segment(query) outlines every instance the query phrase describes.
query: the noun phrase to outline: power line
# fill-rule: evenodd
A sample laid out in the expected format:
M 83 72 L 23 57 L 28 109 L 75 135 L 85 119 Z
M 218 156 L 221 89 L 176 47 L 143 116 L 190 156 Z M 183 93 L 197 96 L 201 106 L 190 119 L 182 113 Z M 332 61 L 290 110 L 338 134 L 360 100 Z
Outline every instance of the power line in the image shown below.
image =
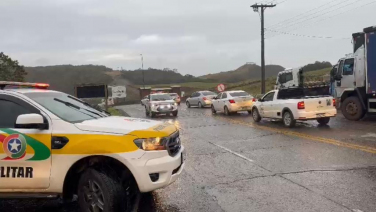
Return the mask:
M 376 3 L 376 1 L 373 1 L 369 2 L 365 3 L 367 4 L 360 5 L 354 8 L 350 8 L 339 13 L 335 14 L 334 15 L 325 17 L 314 22 L 309 23 L 303 26 L 298 26 L 288 31 L 290 32 L 295 31 L 295 30 L 303 28 L 308 27 L 319 22 L 326 21 L 324 20 L 330 19 L 334 17 L 345 13 L 349 11 L 353 11 L 359 8 L 370 5 Z M 281 35 L 279 34 L 275 34 L 270 37 L 266 38 L 269 39 L 273 37 Z
M 276 30 L 272 29 L 265 29 L 266 31 L 277 32 L 281 34 L 294 36 L 301 37 L 311 38 L 326 39 L 344 39 L 349 40 L 349 38 L 344 38 L 343 36 L 343 38 L 328 36 L 324 36 L 310 35 L 306 35 L 302 34 L 292 33 L 281 31 Z
M 283 3 L 289 0 L 283 0 L 283 1 L 275 3 L 276 4 L 278 5 Z
M 295 16 L 289 18 L 277 23 L 271 25 L 268 27 L 273 27 L 277 25 L 279 25 L 288 21 L 292 19 L 295 19 L 303 15 L 303 16 L 306 15 L 308 15 L 306 14 L 316 10 L 328 5 L 329 4 L 336 1 L 340 1 L 338 0 L 332 0 L 331 2 L 327 3 L 324 4 L 319 6 L 319 7 L 314 8 L 310 10 L 299 14 Z
M 274 28 L 274 29 L 278 30 L 282 28 L 286 29 L 291 27 L 302 23 L 313 19 L 327 14 L 337 10 L 340 9 L 344 8 L 351 5 L 359 2 L 364 0 L 356 0 L 358 1 L 348 3 L 348 4 L 343 5 L 340 7 L 333 7 L 327 9 L 331 9 L 333 10 L 326 11 L 323 13 L 319 14 L 315 16 L 309 17 L 306 18 L 308 19 L 298 20 L 297 22 L 293 22 L 286 25 Z M 341 3 L 351 1 L 349 0 L 345 0 Z M 309 16 L 316 14 L 318 13 L 314 13 L 310 15 Z

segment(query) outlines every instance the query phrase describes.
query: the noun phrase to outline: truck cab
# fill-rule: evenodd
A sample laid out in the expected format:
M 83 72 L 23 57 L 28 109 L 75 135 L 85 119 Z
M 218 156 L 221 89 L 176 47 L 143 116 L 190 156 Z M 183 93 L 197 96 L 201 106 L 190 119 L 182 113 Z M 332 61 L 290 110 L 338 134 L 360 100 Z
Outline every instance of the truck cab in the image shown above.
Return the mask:
M 337 99 L 343 114 L 348 120 L 360 120 L 367 113 L 376 113 L 376 27 L 368 27 L 361 32 L 353 34 L 353 53 L 347 55 L 339 60 L 337 64 L 337 70 L 331 73 L 332 83 L 334 83 L 335 91 L 335 96 Z

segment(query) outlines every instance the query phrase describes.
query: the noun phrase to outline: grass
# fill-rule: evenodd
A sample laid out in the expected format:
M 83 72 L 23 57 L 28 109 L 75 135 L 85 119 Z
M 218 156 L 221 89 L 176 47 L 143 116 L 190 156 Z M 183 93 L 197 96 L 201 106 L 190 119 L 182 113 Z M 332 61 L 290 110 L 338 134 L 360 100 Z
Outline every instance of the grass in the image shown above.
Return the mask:
M 120 111 L 112 107 L 110 107 L 109 106 L 108 111 L 111 115 L 112 116 L 121 116 L 123 115 L 119 112 Z

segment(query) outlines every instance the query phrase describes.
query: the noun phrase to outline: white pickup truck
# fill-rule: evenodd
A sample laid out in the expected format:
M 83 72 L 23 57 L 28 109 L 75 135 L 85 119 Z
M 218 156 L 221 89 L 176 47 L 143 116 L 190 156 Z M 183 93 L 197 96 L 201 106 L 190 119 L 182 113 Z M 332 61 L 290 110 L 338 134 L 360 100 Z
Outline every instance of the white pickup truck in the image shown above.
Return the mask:
M 293 88 L 291 89 L 273 90 L 264 95 L 264 96 L 253 105 L 252 111 L 252 115 L 255 122 L 259 122 L 263 118 L 269 118 L 273 120 L 282 120 L 286 127 L 294 127 L 297 120 L 303 121 L 310 120 L 317 120 L 319 124 L 323 125 L 328 124 L 330 117 L 336 116 L 337 112 L 335 106 L 335 99 L 327 95 L 306 95 L 309 94 L 318 94 L 317 90 L 313 92 L 308 91 L 301 88 Z

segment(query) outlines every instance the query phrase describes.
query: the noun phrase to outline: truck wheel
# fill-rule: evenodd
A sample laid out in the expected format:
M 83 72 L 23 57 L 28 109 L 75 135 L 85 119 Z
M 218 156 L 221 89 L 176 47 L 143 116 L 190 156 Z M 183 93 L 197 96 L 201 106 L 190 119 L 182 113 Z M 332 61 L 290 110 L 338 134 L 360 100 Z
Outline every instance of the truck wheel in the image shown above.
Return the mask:
M 330 117 L 324 117 L 326 118 L 321 118 L 317 119 L 317 122 L 321 125 L 327 125 L 329 123 L 330 119 Z
M 341 104 L 341 108 L 342 112 L 346 119 L 350 120 L 357 121 L 364 117 L 365 113 L 365 112 L 362 107 L 360 100 L 356 97 L 350 97 L 346 99 L 345 99 L 343 103 Z
M 203 108 L 203 106 L 201 102 L 199 102 L 198 105 L 199 108 Z
M 190 108 L 191 106 L 189 102 L 187 100 L 186 104 L 187 108 Z
M 291 128 L 295 126 L 296 122 L 296 119 L 295 121 L 293 114 L 289 111 L 287 111 L 283 113 L 283 122 L 285 126 Z
M 259 113 L 257 108 L 254 108 L 252 111 L 252 116 L 254 121 L 256 122 L 260 122 L 261 121 L 261 117 Z
M 172 114 L 175 118 L 178 114 L 178 111 L 174 111 L 176 112 L 172 112 Z
M 129 211 L 132 209 L 127 207 L 126 192 L 123 188 L 120 182 L 109 176 L 104 173 L 98 171 L 93 169 L 87 169 L 80 178 L 78 186 L 78 202 L 82 211 L 103 211 L 110 212 L 125 211 Z

